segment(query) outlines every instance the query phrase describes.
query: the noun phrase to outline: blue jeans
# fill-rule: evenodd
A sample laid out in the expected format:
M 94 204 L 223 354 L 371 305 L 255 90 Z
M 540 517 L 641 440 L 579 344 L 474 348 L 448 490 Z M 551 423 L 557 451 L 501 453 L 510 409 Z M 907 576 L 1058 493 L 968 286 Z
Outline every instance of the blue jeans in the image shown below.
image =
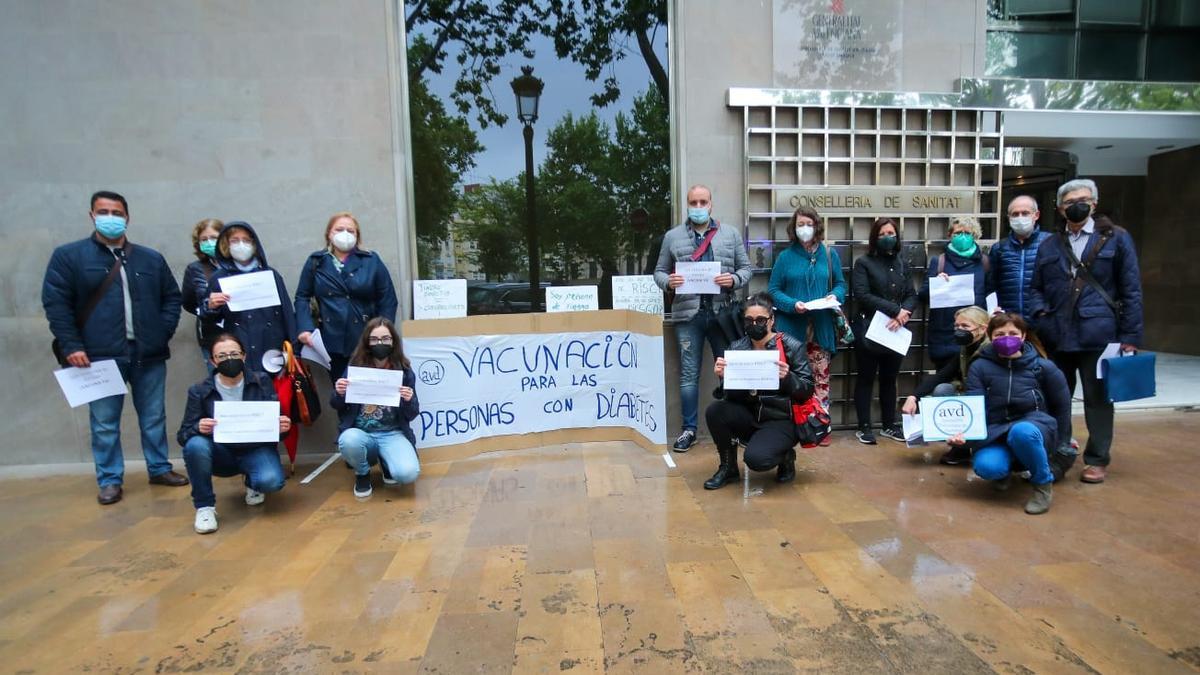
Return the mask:
M 682 429 L 696 431 L 698 420 L 699 394 L 699 383 L 704 351 L 704 343 L 707 339 L 715 358 L 723 356 L 727 343 L 725 338 L 715 320 L 712 310 L 702 308 L 690 319 L 674 326 L 679 349 L 681 368 L 680 383 L 682 418 Z
M 273 444 L 255 447 L 247 451 L 233 451 L 224 445 L 216 443 L 209 437 L 198 435 L 189 439 L 183 449 L 184 460 L 191 485 L 193 503 L 196 508 L 215 506 L 215 495 L 212 480 L 213 476 L 227 477 L 245 475 L 244 482 L 247 487 L 263 493 L 277 492 L 283 488 L 286 479 L 281 465 L 277 446 Z
M 982 478 L 989 480 L 1000 480 L 1010 475 L 1013 457 L 1031 473 L 1030 482 L 1035 485 L 1051 484 L 1053 480 L 1041 431 L 1034 424 L 1027 422 L 1017 422 L 1010 429 L 1005 443 L 999 443 L 987 446 L 975 451 L 972 461 L 975 473 Z
M 149 476 L 157 476 L 173 470 L 168 458 L 168 443 L 166 433 L 164 396 L 166 373 L 166 361 L 158 361 L 137 365 L 132 361 L 132 345 L 126 359 L 116 359 L 119 370 L 131 388 L 141 434 L 141 444 Z M 118 395 L 100 399 L 89 404 L 91 440 L 98 485 L 102 487 L 123 484 L 124 463 L 120 432 L 120 423 L 125 395 Z
M 349 428 L 342 432 L 338 439 L 339 450 L 343 458 L 354 470 L 357 475 L 367 475 L 370 471 L 370 467 L 382 460 L 391 478 L 403 484 L 415 483 L 420 471 L 419 460 L 415 449 L 404 434 L 398 431 L 380 432 L 369 432 L 356 428 Z

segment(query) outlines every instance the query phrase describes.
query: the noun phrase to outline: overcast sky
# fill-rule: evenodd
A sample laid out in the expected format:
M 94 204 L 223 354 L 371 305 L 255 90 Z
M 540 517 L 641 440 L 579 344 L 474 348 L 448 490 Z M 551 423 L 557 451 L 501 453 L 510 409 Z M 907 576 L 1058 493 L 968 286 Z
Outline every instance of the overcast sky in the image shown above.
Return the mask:
M 551 39 L 536 35 L 530 42 L 537 55 L 531 62 L 518 54 L 503 62 L 501 74 L 492 82 L 492 91 L 498 109 L 510 118 L 503 127 L 493 125 L 481 130 L 472 115 L 468 116 L 485 150 L 476 156 L 476 167 L 463 176 L 463 183 L 485 183 L 492 177 L 502 180 L 514 177 L 524 169 L 524 144 L 520 123 L 516 118 L 515 97 L 511 89 L 511 80 L 520 74 L 521 65 L 534 65 L 534 76 L 543 80 L 545 86 L 540 100 L 539 118 L 534 127 L 534 164 L 540 164 L 544 158 L 546 132 L 569 111 L 577 116 L 588 114 L 592 109 L 612 127 L 616 112 L 631 110 L 634 96 L 652 86 L 649 71 L 632 38 L 628 44 L 629 54 L 614 66 L 614 72 L 621 88 L 621 98 L 603 108 L 595 109 L 588 97 L 599 90 L 599 84 L 587 81 L 582 66 L 566 59 L 557 58 Z M 455 110 L 448 97 L 459 74 L 455 59 L 456 51 L 449 50 L 446 66 L 441 74 L 427 73 L 431 90 L 443 98 L 448 111 Z M 660 27 L 654 37 L 655 50 L 663 64 L 667 68 L 666 27 Z

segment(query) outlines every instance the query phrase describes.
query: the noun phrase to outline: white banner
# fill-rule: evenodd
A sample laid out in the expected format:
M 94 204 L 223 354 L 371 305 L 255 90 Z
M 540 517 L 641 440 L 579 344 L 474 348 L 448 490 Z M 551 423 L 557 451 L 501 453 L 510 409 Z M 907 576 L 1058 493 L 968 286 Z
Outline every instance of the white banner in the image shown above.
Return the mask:
M 418 376 L 417 394 L 422 412 L 412 424 L 421 448 L 465 443 L 482 437 L 601 426 L 629 427 L 656 444 L 666 444 L 666 418 L 662 337 L 624 331 L 601 331 L 581 333 L 523 334 L 404 339 L 404 349 Z

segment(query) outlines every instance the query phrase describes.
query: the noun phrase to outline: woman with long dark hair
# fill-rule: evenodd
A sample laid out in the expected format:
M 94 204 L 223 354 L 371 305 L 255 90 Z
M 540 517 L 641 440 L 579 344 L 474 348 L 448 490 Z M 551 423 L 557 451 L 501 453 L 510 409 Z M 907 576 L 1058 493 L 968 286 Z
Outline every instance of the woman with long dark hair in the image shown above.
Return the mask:
M 856 301 L 855 330 L 856 337 L 855 354 L 858 369 L 854 394 L 858 427 L 856 436 L 862 444 L 876 444 L 871 422 L 871 396 L 877 375 L 879 384 L 879 400 L 882 428 L 881 435 L 904 443 L 903 433 L 896 424 L 896 382 L 903 356 L 865 338 L 866 330 L 877 310 L 889 317 L 888 330 L 896 330 L 909 322 L 918 299 L 909 266 L 902 256 L 898 226 L 894 220 L 884 217 L 876 220 L 870 229 L 868 253 L 855 261 L 852 274 L 852 289 Z
M 384 484 L 411 483 L 417 479 L 420 469 L 411 423 L 420 413 L 415 387 L 416 376 L 403 352 L 400 337 L 391 321 L 380 316 L 368 321 L 349 360 L 349 366 L 403 371 L 403 385 L 399 388 L 400 405 L 395 407 L 369 404 L 346 403 L 345 396 L 350 381 L 345 372 L 335 381 L 331 404 L 339 414 L 339 450 L 345 460 L 355 471 L 354 495 L 364 499 L 372 494 L 370 467 L 380 463 Z
M 998 314 L 988 322 L 987 333 L 991 342 L 979 348 L 979 357 L 970 365 L 965 394 L 985 396 L 988 438 L 972 445 L 974 472 L 982 478 L 995 481 L 999 489 L 1007 489 L 1010 474 L 1022 468 L 1029 471 L 1034 494 L 1024 507 L 1028 514 L 1041 514 L 1049 509 L 1052 499 L 1052 483 L 1063 475 L 1074 461 L 1075 455 L 1069 444 L 1071 433 L 1071 398 L 1064 375 L 1046 356 L 1037 340 L 1020 314 Z M 960 434 L 947 440 L 951 446 L 963 446 L 967 443 Z

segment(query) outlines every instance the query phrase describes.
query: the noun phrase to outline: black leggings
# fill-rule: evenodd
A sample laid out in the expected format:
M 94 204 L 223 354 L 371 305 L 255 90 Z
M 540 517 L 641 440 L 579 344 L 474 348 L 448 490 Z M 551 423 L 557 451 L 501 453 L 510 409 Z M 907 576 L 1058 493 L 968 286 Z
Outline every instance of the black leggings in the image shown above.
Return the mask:
M 856 345 L 855 351 L 858 367 L 854 396 L 858 423 L 859 427 L 871 426 L 871 398 L 872 390 L 877 374 L 879 382 L 879 397 L 882 426 L 886 428 L 895 425 L 895 414 L 897 399 L 897 379 L 903 356 L 889 350 L 884 353 L 873 352 L 874 347 L 865 346 L 861 340 Z
M 706 408 L 706 419 L 709 431 L 718 449 L 732 449 L 734 437 L 738 439 L 745 445 L 744 462 L 749 469 L 756 471 L 766 471 L 776 467 L 786 459 L 789 453 L 798 442 L 795 422 L 788 420 L 757 422 L 752 413 L 744 404 L 722 400 L 715 400 Z

